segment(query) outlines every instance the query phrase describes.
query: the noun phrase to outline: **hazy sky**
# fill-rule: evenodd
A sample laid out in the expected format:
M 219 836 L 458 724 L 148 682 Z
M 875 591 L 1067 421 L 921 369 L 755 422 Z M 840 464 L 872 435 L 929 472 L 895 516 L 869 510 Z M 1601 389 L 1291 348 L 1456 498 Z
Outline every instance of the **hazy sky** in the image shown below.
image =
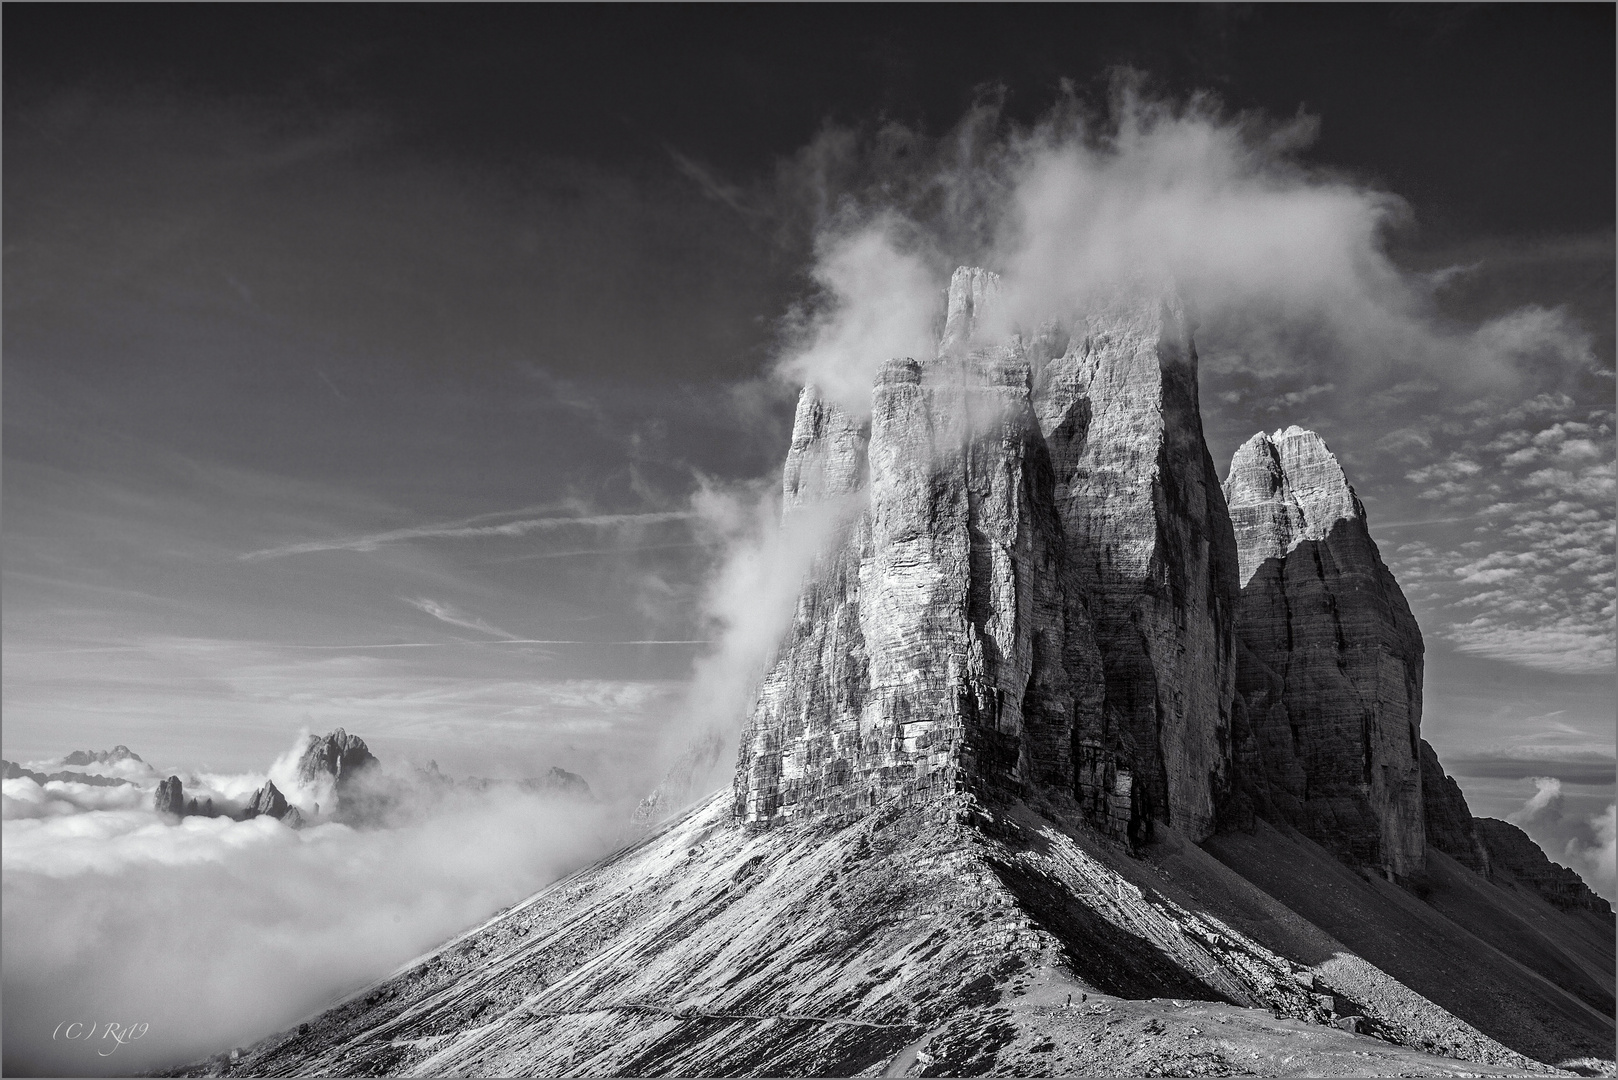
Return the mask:
M 1133 66 L 1161 101 L 1217 93 L 1225 131 L 1245 109 L 1294 126 L 1283 189 L 1344 191 L 1379 213 L 1367 259 L 1427 283 L 1418 319 L 1432 354 L 1346 354 L 1302 318 L 1262 346 L 1207 311 L 1202 335 L 1204 423 L 1219 468 L 1252 432 L 1296 423 L 1317 428 L 1343 461 L 1428 642 L 1425 732 L 1481 814 L 1508 815 L 1557 777 L 1564 822 L 1530 809 L 1547 846 L 1589 842 L 1613 793 L 1613 9 L 1609 6 L 842 8 L 7 7 L 4 16 L 4 742 L 13 759 L 123 742 L 155 760 L 262 768 L 301 726 L 358 730 L 383 757 L 434 757 L 456 770 L 516 774 L 560 763 L 607 791 L 644 782 L 614 763 L 654 743 L 717 627 L 707 585 L 734 538 L 694 492 L 749 494 L 774 484 L 790 422 L 791 388 L 769 375 L 813 279 L 815 236 L 842 194 L 880 203 L 885 185 L 949 154 L 973 105 L 996 99 L 1001 125 L 1033 123 L 1060 99 L 1059 79 L 1104 113 L 1111 67 Z

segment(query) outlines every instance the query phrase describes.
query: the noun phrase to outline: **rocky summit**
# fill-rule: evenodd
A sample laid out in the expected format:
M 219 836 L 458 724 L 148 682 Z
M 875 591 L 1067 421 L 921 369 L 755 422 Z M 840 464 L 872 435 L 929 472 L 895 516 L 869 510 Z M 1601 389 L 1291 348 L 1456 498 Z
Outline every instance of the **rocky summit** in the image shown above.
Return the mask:
M 881 363 L 866 408 L 803 388 L 783 474 L 783 524 L 822 541 L 741 735 L 732 785 L 680 809 L 673 784 L 642 805 L 646 834 L 291 1030 L 179 1070 L 184 1075 L 1232 1075 L 1504 1075 L 1612 1071 L 1614 922 L 1526 840 L 1475 818 L 1420 733 L 1422 638 L 1341 467 L 1317 434 L 1292 427 L 1248 442 L 1221 485 L 1202 437 L 1192 325 L 1171 289 L 1137 281 L 1030 330 L 1007 327 L 995 275 L 966 267 L 954 274 L 936 352 Z
M 335 786 L 339 794 L 353 783 L 358 776 L 375 766 L 377 762 L 362 739 L 339 728 L 325 736 L 310 735 L 305 749 L 297 766 L 299 781 L 314 788 L 328 783 Z
M 1244 788 L 1268 817 L 1293 824 L 1332 852 L 1395 874 L 1412 875 L 1423 866 L 1425 847 L 1420 742 L 1423 643 L 1408 604 L 1370 536 L 1364 510 L 1336 459 L 1316 433 L 1295 427 L 1255 436 L 1236 451 L 1224 486 L 1239 553 L 1241 586 L 1236 632 L 1242 647 L 1237 670 L 1245 714 L 1237 737 L 1252 762 Z

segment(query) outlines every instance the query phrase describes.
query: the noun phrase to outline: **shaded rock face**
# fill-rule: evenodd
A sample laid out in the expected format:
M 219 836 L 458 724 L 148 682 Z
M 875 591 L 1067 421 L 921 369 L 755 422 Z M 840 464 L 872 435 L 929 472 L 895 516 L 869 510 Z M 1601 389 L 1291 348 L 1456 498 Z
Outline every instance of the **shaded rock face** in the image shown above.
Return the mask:
M 1557 907 L 1571 911 L 1585 910 L 1609 918 L 1614 914 L 1609 902 L 1593 893 L 1575 871 L 1551 861 L 1524 831 L 1508 822 L 1489 818 L 1475 818 L 1474 825 L 1488 856 L 1491 877 L 1497 880 L 1503 878 L 1532 890 Z
M 1475 872 L 1488 877 L 1490 869 L 1488 853 L 1476 829 L 1474 820 L 1458 783 L 1445 773 L 1437 756 L 1430 744 L 1423 739 L 1420 744 L 1421 779 L 1424 827 L 1427 843 L 1452 857 Z
M 184 816 L 186 809 L 186 801 L 184 796 L 182 782 L 178 776 L 171 776 L 159 783 L 154 796 L 154 807 L 157 812 L 171 814 L 177 816 Z
M 737 811 L 750 822 L 810 812 L 848 813 L 872 805 L 899 788 L 916 793 L 974 786 L 1019 793 L 1040 789 L 1075 797 L 1106 830 L 1139 840 L 1154 815 L 1199 838 L 1212 831 L 1215 802 L 1227 781 L 1234 672 L 1235 546 L 1198 414 L 1194 350 L 1182 310 L 1158 299 L 1100 305 L 1079 331 L 991 340 L 999 279 L 965 267 L 952 278 L 944 332 L 936 358 L 889 360 L 876 379 L 869 428 L 809 386 L 800 397 L 784 478 L 784 515 L 827 514 L 838 522 L 800 598 L 793 624 L 766 679 L 744 736 L 736 780 Z
M 1407 876 L 1422 868 L 1425 839 L 1419 736 L 1423 643 L 1407 603 L 1367 531 L 1364 511 L 1332 453 L 1317 434 L 1294 427 L 1254 437 L 1237 451 L 1224 487 L 1239 552 L 1242 585 L 1236 633 L 1241 642 L 1238 684 L 1242 701 L 1238 754 L 1249 762 L 1242 786 L 1265 816 L 1290 823 L 1342 858 Z
M 1105 708 L 1079 731 L 1080 784 L 1086 795 L 1131 784 L 1149 803 L 1146 811 L 1198 839 L 1213 830 L 1216 805 L 1228 783 L 1235 658 L 1236 550 L 1223 494 L 1202 434 L 1195 351 L 1188 318 L 1178 302 L 1148 291 L 1101 302 L 1068 332 L 1051 330 L 1026 344 L 1032 354 L 1052 357 L 1040 366 L 1035 403 L 1055 472 L 1057 506 L 1065 532 L 1068 565 L 1089 604 L 1105 669 Z
M 310 736 L 310 741 L 298 764 L 299 778 L 306 784 L 317 784 L 324 778 L 330 778 L 340 792 L 360 773 L 374 766 L 377 762 L 362 739 L 339 729 L 323 737 Z

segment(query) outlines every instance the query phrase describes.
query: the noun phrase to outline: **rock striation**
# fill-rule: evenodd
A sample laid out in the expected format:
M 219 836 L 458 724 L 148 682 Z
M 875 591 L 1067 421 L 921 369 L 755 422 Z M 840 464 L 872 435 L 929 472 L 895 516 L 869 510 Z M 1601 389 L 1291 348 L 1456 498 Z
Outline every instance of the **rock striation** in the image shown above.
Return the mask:
M 752 823 L 809 812 L 843 815 L 885 800 L 969 788 L 1073 798 L 1107 831 L 1139 841 L 1156 817 L 1198 839 L 1209 834 L 1229 769 L 1229 724 L 1234 688 L 1235 546 L 1198 415 L 1194 348 L 1184 311 L 1159 291 L 1137 290 L 1097 304 L 1091 316 L 1032 336 L 1002 333 L 996 275 L 963 267 L 952 278 L 942 339 L 935 357 L 887 361 L 874 383 L 868 425 L 809 386 L 801 394 L 783 480 L 785 517 L 819 513 L 834 523 L 744 733 L 735 784 L 738 813 Z
M 828 514 L 833 533 L 800 597 L 790 631 L 764 681 L 743 739 L 735 783 L 737 812 L 746 822 L 765 823 L 808 813 L 844 816 L 896 798 L 901 801 L 970 789 L 1021 795 L 1039 790 L 1070 794 L 1073 718 L 1099 706 L 1099 664 L 1082 599 L 1068 580 L 1048 458 L 1032 407 L 1032 371 L 1016 350 L 949 334 L 939 356 L 925 363 L 905 358 L 884 364 L 874 387 L 869 430 L 808 387 L 800 399 L 784 482 L 786 515 Z
M 1028 342 L 1029 351 L 1051 355 L 1040 367 L 1036 407 L 1056 475 L 1055 496 L 1065 534 L 1068 565 L 1089 604 L 1105 671 L 1105 709 L 1079 735 L 1079 785 L 1087 804 L 1125 778 L 1146 801 L 1144 814 L 1166 821 L 1195 840 L 1207 836 L 1215 825 L 1215 809 L 1229 783 L 1230 729 L 1236 670 L 1234 639 L 1237 557 L 1225 498 L 1205 443 L 1200 416 L 1196 353 L 1190 319 L 1170 289 L 1136 283 L 1098 302 L 1068 330 L 1048 330 Z
M 1420 744 L 1424 828 L 1427 844 L 1449 855 L 1468 868 L 1486 877 L 1490 874 L 1489 856 L 1458 783 L 1445 773 L 1435 751 L 1425 739 Z
M 1241 589 L 1236 632 L 1241 644 L 1238 686 L 1242 701 L 1239 741 L 1256 770 L 1244 774 L 1242 787 L 1264 816 L 1291 824 L 1342 858 L 1408 877 L 1423 866 L 1425 840 L 1420 738 L 1423 643 L 1406 601 L 1367 530 L 1364 510 L 1331 452 L 1316 433 L 1295 427 L 1255 436 L 1237 450 L 1224 486 L 1239 555 Z

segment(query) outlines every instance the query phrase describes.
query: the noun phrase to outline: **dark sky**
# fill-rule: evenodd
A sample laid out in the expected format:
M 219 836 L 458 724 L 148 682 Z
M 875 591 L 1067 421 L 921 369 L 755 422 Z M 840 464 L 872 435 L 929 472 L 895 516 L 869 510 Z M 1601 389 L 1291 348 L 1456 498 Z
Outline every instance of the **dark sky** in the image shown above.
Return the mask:
M 952 125 L 983 85 L 1003 84 L 1011 113 L 1027 121 L 1045 110 L 1060 79 L 1094 91 L 1111 65 L 1129 65 L 1152 74 L 1170 94 L 1213 89 L 1232 107 L 1286 115 L 1301 108 L 1327 117 L 1314 159 L 1374 175 L 1418 204 L 1429 231 L 1583 231 L 1611 222 L 1614 142 L 1613 11 L 1610 5 L 1011 5 L 920 8 L 908 5 L 808 6 L 37 5 L 18 4 L 6 11 L 5 86 L 9 109 L 27 109 L 43 96 L 75 89 L 233 103 L 278 113 L 290 126 L 353 110 L 385 121 L 397 152 L 517 169 L 536 156 L 569 156 L 616 168 L 658 168 L 672 145 L 739 177 L 755 176 L 806 142 L 824 121 L 859 122 L 881 115 L 937 132 Z
M 1390 373 L 1383 398 L 1350 396 L 1316 368 L 1262 378 L 1208 349 L 1202 384 L 1210 445 L 1219 465 L 1258 426 L 1317 425 L 1344 459 L 1429 640 L 1427 730 L 1448 760 L 1464 746 L 1526 746 L 1568 765 L 1612 757 L 1611 616 L 1586 601 L 1610 596 L 1615 14 L 1612 5 L 438 6 L 7 4 L 4 9 L 5 684 L 8 757 L 124 742 L 144 752 L 245 767 L 283 748 L 299 725 L 356 727 L 383 748 L 489 769 L 477 746 L 497 745 L 513 770 L 551 763 L 600 772 L 616 747 L 645 742 L 691 672 L 705 577 L 725 547 L 680 518 L 703 485 L 767 484 L 784 451 L 791 394 L 765 380 L 783 318 L 807 285 L 814 215 L 794 198 L 806 148 L 831 125 L 869 132 L 888 120 L 943 138 L 973 103 L 1002 94 L 1006 118 L 1030 123 L 1053 107 L 1062 81 L 1103 111 L 1112 67 L 1130 65 L 1170 100 L 1208 90 L 1233 111 L 1320 118 L 1305 164 L 1402 197 L 1410 215 L 1388 238 L 1394 258 L 1411 269 L 1466 268 L 1443 296 L 1442 318 L 1470 326 L 1531 305 L 1565 312 L 1594 349 L 1589 371 L 1541 378 L 1514 400 L 1440 393 Z M 1503 808 L 1523 799 L 1532 756 L 1478 768 L 1477 787 Z M 1487 592 L 1555 539 L 1575 553 L 1521 594 Z

